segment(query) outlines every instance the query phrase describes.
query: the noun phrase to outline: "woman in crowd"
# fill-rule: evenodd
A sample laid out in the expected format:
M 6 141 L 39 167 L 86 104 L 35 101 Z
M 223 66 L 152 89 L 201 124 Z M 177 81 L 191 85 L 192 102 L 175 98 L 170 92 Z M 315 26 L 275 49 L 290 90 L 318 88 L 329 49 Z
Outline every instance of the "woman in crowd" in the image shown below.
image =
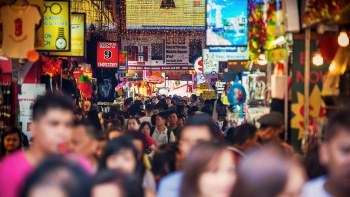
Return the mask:
M 138 131 L 140 127 L 141 122 L 140 121 L 139 119 L 135 117 L 132 117 L 127 120 L 127 125 L 126 130 L 129 131 Z
M 153 155 L 153 154 L 156 149 L 157 145 L 155 140 L 150 136 L 150 132 L 152 128 L 151 124 L 148 122 L 143 122 L 140 126 L 139 131 L 143 134 L 144 134 L 146 141 L 146 146 L 145 144 L 146 149 L 146 153 L 149 154 Z
M 7 127 L 1 137 L 0 157 L 0 159 L 1 159 L 14 152 L 17 150 L 20 150 L 22 146 L 22 133 L 18 128 L 10 127 L 8 129 Z
M 236 169 L 233 157 L 231 152 L 224 145 L 207 142 L 208 143 L 202 143 L 195 146 L 186 158 L 184 165 L 184 171 L 180 193 L 180 197 L 196 197 L 200 196 L 213 197 L 229 197 L 231 193 L 235 183 L 236 179 Z
M 71 159 L 65 159 L 61 156 L 55 156 L 45 160 L 42 164 L 38 166 L 34 172 L 27 178 L 22 188 L 21 194 L 18 196 L 23 197 L 45 197 L 49 196 L 54 197 L 89 197 L 91 187 L 90 178 L 82 168 L 76 163 Z
M 249 155 L 239 166 L 237 174 L 238 174 L 237 182 L 231 197 L 288 197 L 301 196 L 301 189 L 305 181 L 305 174 L 304 170 L 298 162 L 293 157 L 287 156 L 281 148 L 276 146 L 271 146 L 269 145 Z
M 185 125 L 186 121 L 186 117 L 183 115 L 179 115 L 178 118 L 178 125 L 179 127 L 183 127 Z

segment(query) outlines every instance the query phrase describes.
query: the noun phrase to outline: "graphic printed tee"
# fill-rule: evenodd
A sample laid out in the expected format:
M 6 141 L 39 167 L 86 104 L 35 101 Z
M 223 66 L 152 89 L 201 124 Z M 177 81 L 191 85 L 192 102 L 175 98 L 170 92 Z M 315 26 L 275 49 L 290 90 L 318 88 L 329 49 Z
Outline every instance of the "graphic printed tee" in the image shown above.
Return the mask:
M 31 6 L 11 6 L 7 5 L 0 8 L 0 23 L 3 27 L 3 34 L 2 55 L 12 58 L 26 58 L 26 54 L 28 50 L 33 50 L 35 42 L 35 25 L 40 25 L 41 16 L 37 7 Z

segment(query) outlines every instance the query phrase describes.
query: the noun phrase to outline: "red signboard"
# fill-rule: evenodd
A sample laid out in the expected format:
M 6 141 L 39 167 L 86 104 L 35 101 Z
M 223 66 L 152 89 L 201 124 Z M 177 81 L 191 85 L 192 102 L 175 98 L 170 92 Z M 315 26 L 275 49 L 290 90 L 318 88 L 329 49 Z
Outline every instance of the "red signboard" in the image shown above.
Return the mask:
M 98 42 L 97 45 L 97 68 L 118 68 L 119 62 L 119 43 L 115 42 Z

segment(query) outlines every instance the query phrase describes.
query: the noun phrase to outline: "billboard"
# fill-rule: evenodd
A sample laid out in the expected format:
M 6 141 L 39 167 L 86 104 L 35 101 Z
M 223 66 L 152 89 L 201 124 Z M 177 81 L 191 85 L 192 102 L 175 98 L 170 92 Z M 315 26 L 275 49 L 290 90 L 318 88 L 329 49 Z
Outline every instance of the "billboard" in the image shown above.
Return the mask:
M 205 26 L 205 14 L 206 0 L 126 0 L 126 28 L 129 29 L 189 29 L 204 30 Z
M 248 0 L 232 0 L 228 1 L 224 0 L 207 0 L 206 21 L 206 46 L 247 46 L 248 40 L 248 28 L 247 24 L 248 20 Z

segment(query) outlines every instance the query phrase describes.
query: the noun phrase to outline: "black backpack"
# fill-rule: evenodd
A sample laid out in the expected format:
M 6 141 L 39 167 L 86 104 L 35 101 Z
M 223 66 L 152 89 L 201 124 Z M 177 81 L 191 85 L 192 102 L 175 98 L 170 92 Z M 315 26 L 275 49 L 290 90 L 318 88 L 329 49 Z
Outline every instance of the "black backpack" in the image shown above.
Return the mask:
M 170 138 L 171 132 L 168 128 L 167 132 L 168 144 L 170 142 Z M 155 127 L 152 127 L 150 132 L 150 136 L 151 138 L 155 130 Z

